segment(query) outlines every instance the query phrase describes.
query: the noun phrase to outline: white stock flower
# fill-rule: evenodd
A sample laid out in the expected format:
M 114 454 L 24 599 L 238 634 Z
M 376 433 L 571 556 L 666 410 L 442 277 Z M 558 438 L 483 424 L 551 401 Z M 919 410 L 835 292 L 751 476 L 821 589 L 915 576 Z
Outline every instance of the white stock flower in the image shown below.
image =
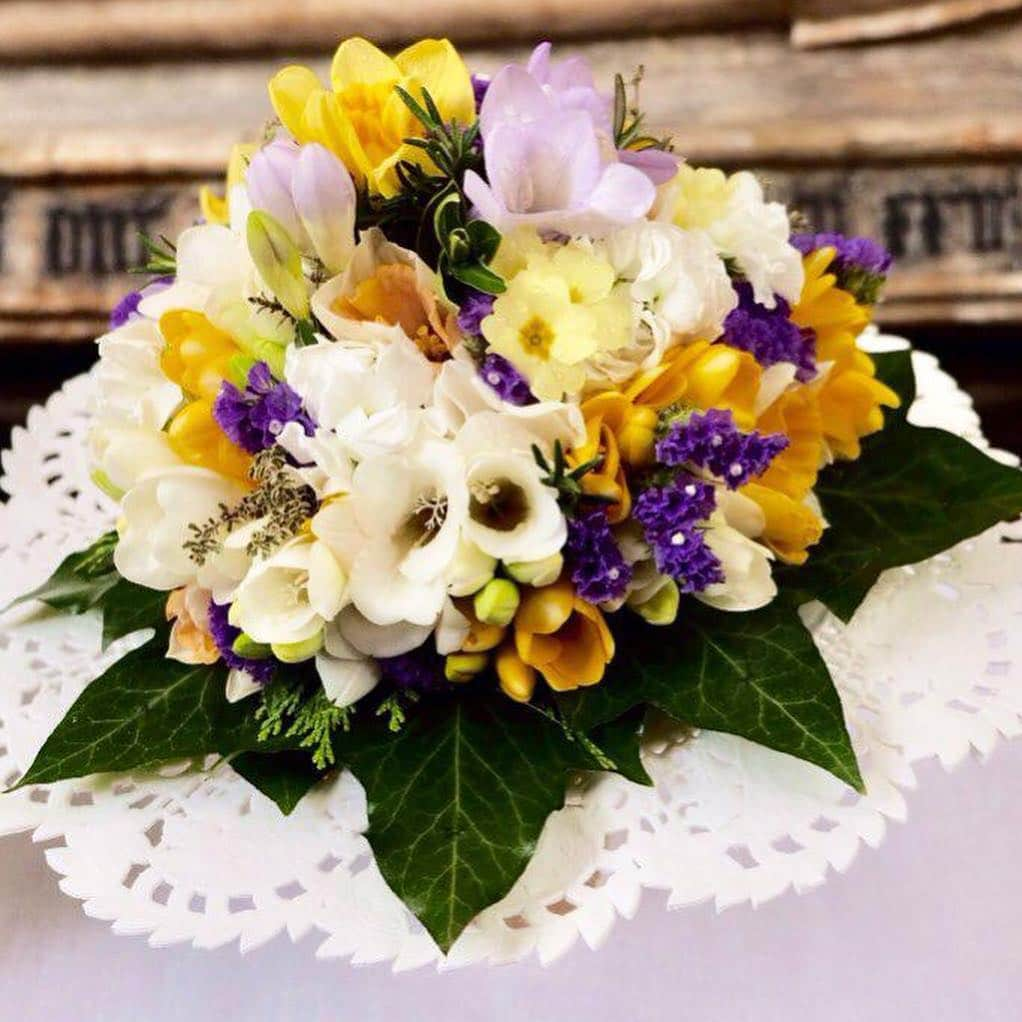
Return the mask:
M 99 360 L 97 371 L 98 392 L 93 409 L 98 418 L 161 429 L 182 400 L 181 388 L 166 377 L 160 366 L 160 359 L 165 343 L 156 323 L 143 317 L 134 317 L 130 321 L 98 338 Z
M 531 450 L 536 438 L 517 420 L 506 418 L 495 412 L 483 411 L 470 417 L 459 432 L 455 442 L 465 461 L 465 478 L 470 499 L 463 535 L 481 550 L 495 558 L 510 562 L 540 560 L 559 551 L 566 541 L 567 525 L 556 499 L 556 492 L 542 482 L 541 473 Z
M 301 643 L 314 638 L 321 633 L 325 624 L 335 618 L 343 606 L 346 593 L 346 578 L 341 566 L 328 546 L 313 535 L 295 537 L 270 556 L 254 564 L 235 591 L 231 612 L 231 622 L 257 642 L 283 644 Z
M 190 524 L 203 522 L 219 514 L 221 504 L 231 506 L 244 496 L 245 491 L 238 483 L 207 469 L 190 466 L 174 466 L 143 477 L 123 498 L 118 526 L 119 540 L 113 557 L 119 573 L 130 581 L 155 589 L 166 590 L 183 586 L 196 579 L 198 570 L 183 545 L 191 537 Z
M 285 379 L 302 396 L 304 404 L 321 429 L 331 430 L 342 439 L 353 457 L 359 459 L 400 450 L 413 442 L 423 420 L 423 407 L 430 403 L 434 379 L 434 368 L 411 341 L 399 333 L 390 344 L 378 349 L 341 342 L 328 342 L 302 347 L 290 346 L 285 361 Z
M 774 308 L 776 293 L 792 304 L 799 298 L 804 278 L 801 254 L 790 243 L 790 225 L 786 208 L 781 203 L 765 201 L 761 183 L 752 173 L 743 171 L 727 176 L 721 170 L 683 165 L 674 180 L 664 188 L 659 204 L 659 218 L 673 221 L 683 228 L 706 230 L 721 256 L 733 259 L 752 287 L 757 302 L 769 308 Z

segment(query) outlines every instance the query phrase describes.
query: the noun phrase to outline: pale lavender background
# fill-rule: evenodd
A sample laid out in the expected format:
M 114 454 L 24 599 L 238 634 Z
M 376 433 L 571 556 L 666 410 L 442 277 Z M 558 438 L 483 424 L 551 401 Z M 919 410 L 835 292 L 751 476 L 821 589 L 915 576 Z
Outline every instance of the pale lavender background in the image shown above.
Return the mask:
M 606 945 L 596 953 L 581 945 L 546 970 L 534 962 L 494 969 L 482 967 L 440 975 L 425 970 L 394 976 L 383 966 L 353 968 L 341 961 L 315 961 L 313 938 L 294 946 L 284 937 L 242 958 L 233 946 L 209 953 L 183 948 L 151 950 L 138 938 L 114 937 L 104 923 L 85 918 L 77 902 L 60 894 L 38 848 L 25 837 L 0 839 L 0 1018 L 30 1022 L 299 1022 L 504 1019 L 519 1022 L 690 1020 L 694 1022 L 816 1022 L 1016 1022 L 1022 1015 L 1022 749 L 1022 741 L 1002 746 L 985 766 L 971 760 L 949 776 L 932 761 L 919 768 L 920 790 L 910 794 L 910 823 L 892 826 L 880 851 L 863 850 L 846 876 L 833 876 L 823 888 L 803 896 L 787 895 L 757 910 L 742 907 L 717 915 L 708 905 L 667 913 L 662 893 L 647 892 L 635 921 L 619 921 Z

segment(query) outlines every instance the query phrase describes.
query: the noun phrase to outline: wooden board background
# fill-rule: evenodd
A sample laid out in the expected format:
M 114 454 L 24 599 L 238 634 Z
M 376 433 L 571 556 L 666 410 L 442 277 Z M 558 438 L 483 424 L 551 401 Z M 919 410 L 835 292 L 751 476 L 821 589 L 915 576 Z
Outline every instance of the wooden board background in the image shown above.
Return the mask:
M 1000 337 L 1022 324 L 1022 0 L 634 0 L 489 0 L 422 0 L 414 6 L 384 8 L 369 0 L 0 0 L 0 347 L 21 359 L 57 343 L 68 366 L 104 323 L 107 308 L 137 281 L 124 271 L 138 261 L 137 231 L 176 233 L 196 217 L 195 188 L 219 179 L 228 149 L 238 139 L 257 137 L 270 111 L 264 84 L 275 69 L 296 56 L 324 71 L 335 39 L 355 31 L 395 46 L 417 35 L 450 33 L 473 66 L 487 71 L 526 54 L 533 39 L 550 36 L 589 58 L 602 77 L 644 65 L 643 101 L 652 129 L 673 134 L 678 150 L 694 163 L 757 169 L 774 195 L 801 209 L 818 228 L 876 235 L 899 259 L 880 318 L 901 328 L 947 332 L 950 325 L 1001 325 Z M 0 421 L 19 401 L 0 389 Z

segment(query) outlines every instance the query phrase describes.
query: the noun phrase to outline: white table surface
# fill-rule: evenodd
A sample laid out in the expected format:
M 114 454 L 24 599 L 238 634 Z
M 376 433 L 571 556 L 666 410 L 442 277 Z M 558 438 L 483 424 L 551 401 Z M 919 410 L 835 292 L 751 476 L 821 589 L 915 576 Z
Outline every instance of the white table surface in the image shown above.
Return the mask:
M 605 945 L 595 953 L 581 944 L 550 968 L 535 963 L 437 973 L 427 969 L 394 976 L 386 966 L 353 967 L 339 960 L 316 961 L 314 935 L 293 946 L 285 936 L 243 957 L 233 945 L 211 953 L 185 947 L 151 950 L 142 939 L 113 936 L 107 924 L 84 917 L 78 902 L 61 894 L 39 848 L 25 836 L 0 839 L 0 1019 L 22 1022 L 236 1022 L 374 1022 L 378 1020 L 585 1020 L 729 1022 L 818 1019 L 827 1022 L 1017 1022 L 1022 1010 L 1022 740 L 1002 745 L 985 766 L 971 760 L 949 776 L 933 761 L 919 767 L 919 790 L 909 794 L 909 823 L 892 825 L 879 851 L 863 849 L 848 873 L 803 896 L 786 895 L 759 909 L 735 908 L 718 915 L 709 904 L 666 913 L 663 894 L 647 891 L 635 920 L 619 921 Z

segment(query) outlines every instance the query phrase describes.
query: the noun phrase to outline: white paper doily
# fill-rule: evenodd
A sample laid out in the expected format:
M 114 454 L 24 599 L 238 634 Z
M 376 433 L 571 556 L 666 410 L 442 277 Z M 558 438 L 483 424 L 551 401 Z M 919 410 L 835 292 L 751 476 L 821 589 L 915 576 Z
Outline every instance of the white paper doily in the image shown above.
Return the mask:
M 915 760 L 937 755 L 948 768 L 1022 729 L 1022 529 L 1018 524 L 998 527 L 921 566 L 886 573 L 847 628 L 816 605 L 804 613 L 838 683 L 869 794 L 861 799 L 820 769 L 727 735 L 704 732 L 687 742 L 652 741 L 644 756 L 657 788 L 649 790 L 605 774 L 570 792 L 567 807 L 549 820 L 533 862 L 508 896 L 470 925 L 450 953 L 447 964 L 515 960 L 533 952 L 549 963 L 581 938 L 594 947 L 606 937 L 618 915 L 633 915 L 643 886 L 668 890 L 672 907 L 712 899 L 719 908 L 812 888 L 850 865 L 861 844 L 879 845 L 888 819 L 904 819 Z M 382 881 L 362 833 L 367 824 L 361 786 L 347 774 L 309 795 L 289 819 L 225 766 L 212 773 L 89 779 L 27 789 L 0 798 L 0 834 L 32 830 L 35 841 L 64 840 L 45 852 L 64 892 L 82 900 L 87 915 L 110 921 L 117 933 L 146 935 L 153 946 L 183 941 L 210 948 L 235 940 L 246 950 L 286 930 L 295 940 L 315 927 L 326 934 L 317 955 L 412 968 L 441 959 L 435 944 Z M 34 408 L 3 458 L 3 487 L 12 498 L 0 512 L 0 605 L 43 580 L 62 557 L 110 527 L 115 509 L 89 483 L 85 444 L 92 376 L 72 380 L 43 407 Z M 98 621 L 15 610 L 0 621 L 0 783 L 14 782 L 84 685 L 133 640 L 124 640 L 100 656 Z M 941 426 L 983 445 L 979 423 L 970 401 L 929 355 L 914 355 L 921 394 L 910 415 L 914 422 Z

